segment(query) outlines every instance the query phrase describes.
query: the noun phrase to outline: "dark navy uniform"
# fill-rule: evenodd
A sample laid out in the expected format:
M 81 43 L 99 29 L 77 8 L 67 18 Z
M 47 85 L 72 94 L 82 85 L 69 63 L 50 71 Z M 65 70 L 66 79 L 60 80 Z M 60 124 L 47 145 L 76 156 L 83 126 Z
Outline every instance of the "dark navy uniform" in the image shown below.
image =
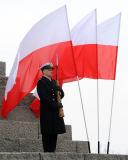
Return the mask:
M 64 106 L 57 102 L 57 91 L 59 90 L 61 93 L 61 98 L 65 97 L 64 96 L 64 93 L 61 87 L 59 87 L 56 85 L 56 81 L 52 79 L 51 82 L 48 78 L 44 77 L 43 77 L 38 81 L 37 86 L 37 91 L 40 98 L 40 124 L 41 128 L 42 138 L 44 149 L 44 151 L 52 152 L 55 151 L 56 146 L 57 134 L 62 134 L 66 132 L 65 127 L 64 121 L 62 117 L 59 117 L 59 108 Z

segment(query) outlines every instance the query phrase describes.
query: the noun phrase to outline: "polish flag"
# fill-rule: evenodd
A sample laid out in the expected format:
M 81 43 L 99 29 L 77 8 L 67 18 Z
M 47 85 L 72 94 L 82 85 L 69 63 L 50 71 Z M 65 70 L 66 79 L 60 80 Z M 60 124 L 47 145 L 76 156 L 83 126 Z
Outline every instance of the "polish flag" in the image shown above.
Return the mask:
M 73 80 L 76 76 L 76 72 L 74 68 L 74 62 L 72 54 L 70 34 L 69 26 L 68 23 L 66 7 L 64 6 L 55 11 L 48 15 L 44 18 L 34 25 L 24 38 L 21 43 L 19 47 L 17 55 L 14 63 L 7 83 L 5 92 L 5 96 L 2 103 L 1 113 L 2 117 L 7 118 L 9 112 L 17 106 L 21 99 L 34 89 L 37 83 L 37 82 L 42 75 L 41 71 L 39 69 L 41 65 L 48 62 L 52 62 L 54 66 L 55 64 L 56 66 L 56 54 L 58 54 L 59 60 L 59 68 L 58 72 L 59 80 L 62 82 L 67 82 Z M 55 78 L 55 73 L 54 76 Z
M 113 80 L 115 79 L 116 67 L 117 56 L 118 46 L 119 35 L 120 25 L 120 21 L 121 13 L 116 16 L 102 23 L 97 26 L 96 13 L 96 9 L 89 14 L 82 19 L 71 31 L 71 35 L 73 46 L 74 55 L 76 68 L 78 77 L 81 78 L 87 77 L 85 78 L 102 79 Z M 32 104 L 31 104 L 30 108 L 34 113 L 36 116 L 37 112 L 37 108 L 39 111 L 39 100 L 36 95 L 35 97 L 36 97 Z
M 75 63 L 78 77 L 81 78 L 87 77 L 85 78 L 102 79 L 113 80 L 115 79 L 116 67 L 117 55 L 118 47 L 119 33 L 120 25 L 120 21 L 121 13 L 116 16 L 102 23 L 97 26 L 96 13 L 96 9 L 89 14 L 86 16 L 72 29 L 71 34 Z M 33 104 L 32 103 L 30 109 L 34 108 Z M 34 104 L 36 107 L 35 103 Z
M 93 11 L 82 19 L 72 30 L 71 32 L 71 36 L 73 48 L 73 52 L 75 67 L 77 74 L 77 75 L 79 78 L 80 79 L 86 77 L 92 78 L 96 78 L 97 76 L 97 61 L 96 42 L 96 29 L 97 25 L 96 20 L 96 10 Z M 35 98 L 33 102 L 31 103 L 30 108 L 36 117 L 40 116 L 39 115 L 40 110 L 39 109 L 39 97 L 37 96 L 37 92 L 34 93 Z M 75 78 L 74 80 L 76 80 Z
M 116 71 L 116 64 L 117 60 L 118 46 L 119 37 L 120 25 L 121 14 L 119 14 L 115 16 L 102 23 L 97 26 L 97 40 L 98 64 L 98 78 L 101 79 L 108 79 L 113 80 L 115 79 Z
M 86 16 L 73 28 L 71 32 L 71 36 L 73 48 L 75 63 L 78 76 L 80 78 L 86 77 L 87 78 L 97 78 L 97 21 L 96 10 L 94 10 Z
M 121 14 L 119 14 L 112 18 L 97 26 L 96 13 L 96 9 L 82 19 L 72 30 L 71 33 L 71 37 L 73 45 L 74 56 L 77 73 L 79 78 L 85 78 L 102 79 L 113 80 L 115 79 L 116 67 L 117 56 L 118 46 L 119 35 L 120 25 L 120 20 Z

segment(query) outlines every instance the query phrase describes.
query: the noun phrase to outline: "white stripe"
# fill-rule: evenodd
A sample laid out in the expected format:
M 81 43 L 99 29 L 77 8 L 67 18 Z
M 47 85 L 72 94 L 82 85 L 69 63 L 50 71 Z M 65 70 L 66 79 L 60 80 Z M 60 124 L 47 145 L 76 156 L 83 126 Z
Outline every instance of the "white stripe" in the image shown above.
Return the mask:
M 88 44 L 96 44 L 96 28 L 97 24 L 96 13 L 96 9 L 94 10 L 86 16 L 72 29 L 71 33 L 71 37 L 74 47 L 75 45 Z
M 27 34 L 24 38 L 20 45 L 19 50 L 20 56 L 20 60 L 22 59 L 29 54 L 34 51 L 42 47 L 52 44 L 60 42 L 69 41 L 70 39 L 68 23 L 67 19 L 66 6 L 64 6 L 62 7 L 48 15 L 44 18 L 42 19 L 32 27 L 32 28 Z
M 121 13 L 115 16 L 110 19 L 109 19 L 101 24 L 100 23 L 97 27 L 97 42 L 98 44 L 111 45 L 116 45 L 117 47 L 118 43 L 119 35 L 120 25 Z
M 44 18 L 40 20 L 37 24 L 35 24 L 32 28 L 27 34 L 22 41 L 19 47 L 17 55 L 10 73 L 7 83 L 5 91 L 5 99 L 7 98 L 7 94 L 12 88 L 15 82 L 18 69 L 19 62 L 25 57 L 31 53 L 32 52 L 38 49 L 48 45 L 61 42 L 68 41 L 70 40 L 70 35 L 67 16 L 66 6 L 64 6 L 53 12 Z

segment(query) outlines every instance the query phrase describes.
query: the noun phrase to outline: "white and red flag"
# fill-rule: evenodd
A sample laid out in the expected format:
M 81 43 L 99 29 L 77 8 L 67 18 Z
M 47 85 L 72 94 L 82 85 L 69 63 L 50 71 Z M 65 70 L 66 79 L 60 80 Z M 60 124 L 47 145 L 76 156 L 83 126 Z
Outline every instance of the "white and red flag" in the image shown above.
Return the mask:
M 83 78 L 104 79 L 110 80 L 114 80 L 115 79 L 116 67 L 117 56 L 118 48 L 119 32 L 120 28 L 120 17 L 121 15 L 119 14 L 97 26 L 97 20 L 96 9 L 82 19 L 72 30 L 71 32 L 71 36 L 73 48 L 73 52 L 77 74 L 80 79 Z M 36 113 L 37 109 L 36 106 L 40 107 L 39 106 L 38 98 L 36 98 L 33 102 L 30 107 Z
M 97 61 L 96 42 L 96 10 L 93 11 L 82 19 L 76 26 L 72 29 L 71 34 L 72 43 L 75 66 L 77 71 L 77 75 L 80 79 L 86 77 L 95 78 L 97 74 Z M 31 103 L 30 108 L 37 118 L 39 115 L 39 97 L 38 99 L 37 94 L 35 91 L 35 100 Z M 74 80 L 76 80 L 75 78 Z
M 79 78 L 97 78 L 97 19 L 96 10 L 94 10 L 86 16 L 73 28 L 71 32 L 71 36 L 73 48 L 75 62 L 77 73 Z
M 42 19 L 31 28 L 31 29 L 26 35 L 22 41 L 19 47 L 17 55 L 14 63 L 7 83 L 5 92 L 5 96 L 2 103 L 1 113 L 2 117 L 7 118 L 9 112 L 17 106 L 21 99 L 34 89 L 37 83 L 37 82 L 42 75 L 41 71 L 39 71 L 40 66 L 45 63 L 50 62 L 52 62 L 54 66 L 56 62 L 56 54 L 58 54 L 59 60 L 59 68 L 58 73 L 59 81 L 64 82 L 72 81 L 76 76 L 76 72 L 74 68 L 74 63 L 72 53 L 71 45 L 70 32 L 68 23 L 66 7 L 65 6 L 60 8 L 48 15 Z M 55 74 L 54 72 L 54 76 L 55 78 Z
M 117 56 L 118 48 L 119 33 L 120 27 L 120 20 L 121 14 L 119 14 L 106 21 L 101 24 L 97 25 L 97 22 L 96 9 L 82 19 L 72 30 L 71 33 L 71 37 L 73 45 L 73 49 L 77 73 L 79 78 L 85 78 L 102 79 L 113 80 L 115 79 L 116 67 Z
M 105 21 L 97 26 L 97 44 L 98 62 L 98 78 L 100 79 L 104 79 L 115 80 L 116 70 L 117 55 L 118 51 L 118 43 L 119 39 L 120 25 L 121 14 L 119 14 Z

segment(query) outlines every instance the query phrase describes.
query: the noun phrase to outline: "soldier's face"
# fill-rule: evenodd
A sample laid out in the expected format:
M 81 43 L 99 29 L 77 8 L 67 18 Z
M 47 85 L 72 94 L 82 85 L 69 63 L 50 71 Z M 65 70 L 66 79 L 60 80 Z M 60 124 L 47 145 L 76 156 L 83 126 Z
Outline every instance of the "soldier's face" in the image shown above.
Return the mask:
M 44 69 L 43 73 L 45 74 L 43 75 L 50 77 L 51 79 L 52 75 L 52 69 Z

